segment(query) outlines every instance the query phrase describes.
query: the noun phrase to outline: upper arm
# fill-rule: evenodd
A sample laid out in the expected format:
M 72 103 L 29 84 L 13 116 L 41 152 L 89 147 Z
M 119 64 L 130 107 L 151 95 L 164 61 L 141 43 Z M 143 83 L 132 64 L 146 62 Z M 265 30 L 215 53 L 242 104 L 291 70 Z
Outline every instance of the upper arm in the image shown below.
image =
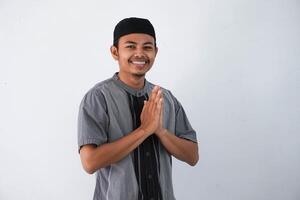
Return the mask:
M 104 96 L 99 92 L 94 91 L 96 90 L 90 90 L 84 97 L 80 105 L 78 117 L 78 150 L 84 146 L 89 144 L 93 144 L 97 146 L 107 142 L 107 137 L 108 139 L 107 133 L 108 131 L 109 119 L 108 115 L 106 111 L 106 104 Z
M 197 138 L 195 130 L 192 127 L 190 123 L 183 107 L 180 102 L 176 99 L 176 97 L 171 94 L 172 95 L 175 107 L 175 121 L 176 119 L 175 128 L 175 135 L 181 138 L 197 143 Z

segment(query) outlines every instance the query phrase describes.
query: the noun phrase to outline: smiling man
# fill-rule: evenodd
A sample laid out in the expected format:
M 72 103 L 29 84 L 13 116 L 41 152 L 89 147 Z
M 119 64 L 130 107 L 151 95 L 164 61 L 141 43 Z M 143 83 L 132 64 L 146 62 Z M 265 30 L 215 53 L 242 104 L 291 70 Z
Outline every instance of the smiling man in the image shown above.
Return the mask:
M 120 21 L 115 27 L 113 44 L 110 50 L 113 58 L 118 62 L 119 71 L 110 78 L 97 84 L 87 92 L 80 105 L 78 124 L 78 146 L 83 167 L 87 173 L 92 174 L 96 172 L 96 185 L 94 195 L 94 200 L 174 200 L 172 180 L 172 156 L 193 166 L 198 162 L 198 148 L 196 134 L 190 124 L 182 106 L 170 91 L 151 83 L 145 79 L 146 73 L 151 69 L 158 51 L 154 29 L 149 20 L 140 18 L 127 18 Z

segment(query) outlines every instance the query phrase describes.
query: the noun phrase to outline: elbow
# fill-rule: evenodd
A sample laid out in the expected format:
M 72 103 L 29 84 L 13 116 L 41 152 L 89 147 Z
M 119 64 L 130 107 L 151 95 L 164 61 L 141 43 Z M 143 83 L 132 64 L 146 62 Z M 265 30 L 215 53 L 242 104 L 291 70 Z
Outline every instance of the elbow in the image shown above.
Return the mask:
M 91 146 L 85 146 L 81 148 L 80 153 L 80 158 L 83 169 L 89 174 L 94 174 L 97 170 L 97 168 L 94 156 L 94 151 L 95 147 Z
M 96 172 L 95 168 L 90 164 L 85 163 L 83 166 L 84 169 L 87 173 L 92 175 L 93 174 Z
M 101 163 L 96 163 L 94 159 L 93 158 L 89 158 L 85 160 L 82 163 L 84 170 L 89 174 L 93 174 L 98 170 L 105 167 L 106 166 Z
M 199 156 L 198 149 L 195 154 L 193 156 L 189 161 L 188 163 L 190 166 L 194 166 L 198 163 L 199 159 Z
M 199 159 L 198 155 L 196 158 L 191 159 L 188 163 L 190 166 L 194 166 L 198 163 Z
M 97 171 L 93 161 L 90 157 L 82 157 L 81 160 L 82 166 L 85 172 L 87 172 L 89 174 L 93 174 Z

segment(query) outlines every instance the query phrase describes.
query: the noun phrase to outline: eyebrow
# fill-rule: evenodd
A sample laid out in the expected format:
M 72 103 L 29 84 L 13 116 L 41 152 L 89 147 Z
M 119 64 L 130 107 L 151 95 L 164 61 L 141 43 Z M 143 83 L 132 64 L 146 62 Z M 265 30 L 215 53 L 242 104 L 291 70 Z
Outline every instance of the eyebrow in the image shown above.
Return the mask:
M 135 45 L 138 43 L 131 41 L 126 41 L 125 44 L 135 44 Z M 142 44 L 145 45 L 149 45 L 149 44 L 154 46 L 155 45 L 151 42 L 146 42 Z

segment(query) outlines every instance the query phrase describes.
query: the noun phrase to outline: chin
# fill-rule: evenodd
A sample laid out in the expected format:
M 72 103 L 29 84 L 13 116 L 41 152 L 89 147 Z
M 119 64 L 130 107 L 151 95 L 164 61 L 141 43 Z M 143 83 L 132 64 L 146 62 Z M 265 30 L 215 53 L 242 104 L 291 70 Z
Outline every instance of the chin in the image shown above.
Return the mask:
M 149 70 L 150 69 L 145 69 L 141 70 L 134 70 L 132 71 L 132 75 L 136 77 L 144 77 Z
M 145 73 L 133 73 L 134 76 L 139 77 L 143 77 L 147 74 Z

